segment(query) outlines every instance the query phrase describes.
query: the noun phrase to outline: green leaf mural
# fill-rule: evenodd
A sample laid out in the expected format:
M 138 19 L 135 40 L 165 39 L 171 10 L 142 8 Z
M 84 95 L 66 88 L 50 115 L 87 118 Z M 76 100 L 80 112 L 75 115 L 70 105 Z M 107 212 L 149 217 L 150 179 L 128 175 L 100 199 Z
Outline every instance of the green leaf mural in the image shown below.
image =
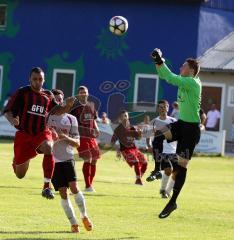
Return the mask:
M 50 57 L 45 60 L 48 66 L 46 74 L 46 84 L 48 89 L 51 89 L 52 87 L 53 71 L 55 68 L 58 69 L 68 69 L 75 70 L 76 72 L 75 89 L 77 88 L 84 75 L 84 65 L 83 56 L 80 57 L 80 58 L 73 62 L 68 62 L 69 54 L 68 52 L 63 52 L 62 55 L 56 54 Z
M 106 58 L 107 59 L 116 59 L 116 58 L 124 56 L 124 52 L 129 49 L 129 46 L 126 44 L 125 39 L 127 35 L 126 34 L 122 36 L 116 36 L 113 34 L 107 29 L 102 29 L 100 35 L 97 36 L 98 40 L 96 47 L 100 52 L 100 55 Z
M 18 32 L 19 32 L 20 26 L 18 23 L 16 25 L 13 21 L 13 18 L 14 12 L 19 3 L 19 1 L 17 0 L 0 0 L 0 4 L 3 4 L 7 6 L 6 9 L 6 27 L 4 27 L 0 28 L 0 36 L 5 36 L 11 38 L 15 37 Z
M 14 56 L 9 52 L 5 52 L 0 54 L 0 66 L 2 66 L 2 75 L 3 73 L 2 80 L 2 90 L 1 94 L 0 105 L 2 106 L 3 103 L 6 97 L 10 90 L 11 86 L 11 82 L 9 78 L 9 76 L 11 65 L 14 60 Z

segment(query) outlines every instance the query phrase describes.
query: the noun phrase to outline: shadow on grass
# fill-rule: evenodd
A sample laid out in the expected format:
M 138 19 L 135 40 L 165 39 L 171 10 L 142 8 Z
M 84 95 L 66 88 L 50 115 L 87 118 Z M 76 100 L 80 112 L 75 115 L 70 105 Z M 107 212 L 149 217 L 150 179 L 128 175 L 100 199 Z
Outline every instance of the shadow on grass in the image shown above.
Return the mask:
M 122 182 L 108 181 L 95 180 L 95 182 L 101 183 L 112 184 L 125 185 L 133 185 L 133 183 L 131 184 L 132 183 Z
M 42 190 L 39 188 L 35 188 L 29 187 L 31 188 L 27 187 L 15 186 L 0 186 L 0 188 L 6 189 L 4 188 L 9 189 L 39 189 Z
M 117 195 L 111 194 L 103 194 L 91 193 L 89 194 L 88 192 L 88 194 L 84 192 L 83 192 L 85 196 L 92 197 L 108 197 L 121 198 L 125 198 L 140 199 L 155 199 L 159 197 L 152 196 L 148 197 L 142 196 L 133 196 L 123 195 L 115 194 Z
M 21 239 L 17 238 L 4 238 L 1 240 L 34 240 L 32 239 L 41 240 L 57 240 L 57 238 L 19 238 Z M 94 238 L 91 240 L 127 240 L 130 239 L 128 240 L 140 239 L 137 237 L 126 237 L 122 238 Z M 80 238 L 75 238 L 75 239 L 86 240 L 90 240 L 90 238 L 82 238 L 78 237 Z M 74 240 L 74 238 L 75 237 L 70 237 L 72 238 L 66 238 L 66 240 Z
M 13 232 L 0 232 L 1 235 L 1 233 L 12 234 L 31 234 L 48 233 L 71 233 L 69 232 L 62 231 L 48 232 L 30 232 L 17 231 Z M 18 239 L 25 240 L 31 240 L 35 239 L 40 240 L 57 240 L 57 238 L 37 238 L 39 237 L 34 238 L 28 237 L 30 238 L 25 237 L 23 238 L 1 238 L 4 240 L 20 240 Z M 124 240 L 139 239 L 139 237 L 122 237 L 120 238 L 96 238 L 92 240 Z M 83 238 L 79 236 L 79 239 L 82 240 L 90 240 L 90 238 Z M 73 237 L 69 238 L 66 237 L 66 240 L 70 240 L 74 239 L 74 233 L 73 235 L 72 233 Z M 75 236 L 77 237 L 77 233 Z

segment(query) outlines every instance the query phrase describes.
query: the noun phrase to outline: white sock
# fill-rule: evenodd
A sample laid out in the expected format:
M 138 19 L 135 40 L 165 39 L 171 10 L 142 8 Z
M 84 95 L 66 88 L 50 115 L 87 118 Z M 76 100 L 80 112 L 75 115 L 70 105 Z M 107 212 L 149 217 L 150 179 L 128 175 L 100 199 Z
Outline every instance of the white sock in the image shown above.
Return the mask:
M 51 181 L 52 180 L 48 178 L 44 178 L 44 183 L 50 183 Z
M 61 204 L 64 211 L 67 217 L 71 224 L 72 225 L 77 224 L 77 221 L 75 216 L 73 207 L 71 202 L 70 199 L 61 199 Z
M 162 175 L 161 186 L 161 190 L 165 190 L 168 182 L 169 176 L 167 176 L 164 172 L 163 170 Z
M 74 194 L 74 198 L 76 203 L 78 207 L 80 212 L 81 218 L 85 218 L 83 217 L 87 216 L 86 209 L 85 199 L 83 194 L 80 190 L 77 194 Z
M 166 187 L 166 192 L 170 194 L 174 186 L 175 182 L 172 178 L 173 177 L 170 177 L 168 183 Z

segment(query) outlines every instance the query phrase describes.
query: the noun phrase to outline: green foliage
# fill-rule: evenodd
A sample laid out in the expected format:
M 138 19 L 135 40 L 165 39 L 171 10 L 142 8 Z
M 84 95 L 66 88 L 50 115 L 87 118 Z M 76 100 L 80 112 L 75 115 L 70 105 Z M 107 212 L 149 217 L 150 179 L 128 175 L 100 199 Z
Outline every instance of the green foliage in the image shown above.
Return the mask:
M 157 239 L 168 240 L 232 240 L 234 235 L 234 207 L 233 203 L 234 195 L 234 161 L 230 158 L 213 157 L 195 158 L 191 161 L 185 186 L 178 200 L 179 207 L 169 218 L 161 220 L 156 217 L 168 200 L 161 199 L 159 195 L 160 182 L 145 183 L 143 187 L 134 185 L 134 172 L 125 162 L 117 160 L 113 151 L 105 153 L 97 166 L 97 173 L 94 186 L 97 192 L 93 194 L 85 194 L 89 214 L 95 225 L 93 232 L 86 232 L 82 226 L 80 235 L 70 233 L 70 226 L 60 205 L 60 199 L 57 194 L 55 200 L 45 200 L 40 196 L 42 183 L 42 171 L 41 167 L 42 157 L 39 156 L 31 161 L 30 168 L 25 179 L 20 180 L 15 177 L 11 168 L 11 160 L 13 156 L 13 145 L 9 141 L 0 143 L 1 158 L 0 165 L 1 172 L 0 177 L 0 193 L 1 197 L 0 212 L 0 239 L 41 239 L 48 240 L 61 239 L 71 240 L 69 239 L 124 240 L 136 239 L 143 240 Z M 76 166 L 80 188 L 83 189 L 84 185 L 82 171 L 82 162 L 78 160 Z M 147 176 L 154 165 L 150 157 Z M 69 196 L 74 204 L 73 196 Z M 76 209 L 77 216 L 79 216 L 77 208 Z
M 7 5 L 6 26 L 5 28 L 1 28 L 0 31 L 0 36 L 5 36 L 9 38 L 14 38 L 19 31 L 20 30 L 20 26 L 19 23 L 15 24 L 13 20 L 14 16 L 13 16 L 16 9 L 19 3 L 19 1 L 17 0 L 9 0 L 11 1 L 4 0 L 0 0 L 0 4 L 5 4 Z
M 0 62 L 3 68 L 2 72 L 3 76 L 2 90 L 2 94 L 0 102 L 0 105 L 2 105 L 6 97 L 9 92 L 11 86 L 11 82 L 9 77 L 11 65 L 12 64 L 14 60 L 14 56 L 9 52 L 2 52 L 4 53 L 0 53 Z
M 99 35 L 97 37 L 98 41 L 96 45 L 96 49 L 101 53 L 99 54 L 107 59 L 111 59 L 114 60 L 120 57 L 123 57 L 125 53 L 129 48 L 125 40 L 126 34 L 123 36 L 117 36 L 113 34 L 107 29 L 101 29 L 101 31 Z
M 78 86 L 84 75 L 84 63 L 83 56 L 80 56 L 80 58 L 73 62 L 70 62 L 69 59 L 69 54 L 68 52 L 64 52 L 61 54 L 55 54 L 49 58 L 46 59 L 46 62 L 48 66 L 46 74 L 46 80 L 47 88 L 50 89 L 52 88 L 52 84 L 53 74 L 54 68 L 61 69 L 76 70 L 75 88 L 76 90 Z

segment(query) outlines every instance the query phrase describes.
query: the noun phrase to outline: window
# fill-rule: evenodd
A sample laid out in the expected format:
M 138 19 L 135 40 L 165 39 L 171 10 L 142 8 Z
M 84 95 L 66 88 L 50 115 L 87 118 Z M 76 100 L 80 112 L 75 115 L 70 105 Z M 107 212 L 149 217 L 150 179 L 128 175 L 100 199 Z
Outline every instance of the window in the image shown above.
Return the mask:
M 67 97 L 71 96 L 74 94 L 75 86 L 76 72 L 75 70 L 59 69 L 54 69 L 53 75 L 53 79 L 52 88 L 60 89 L 64 92 L 64 96 Z
M 228 89 L 228 98 L 227 105 L 230 107 L 234 107 L 234 86 L 230 86 Z
M 155 111 L 155 104 L 157 103 L 158 83 L 159 80 L 157 75 L 149 74 L 136 74 L 135 78 L 134 95 L 134 110 L 137 111 Z
M 7 10 L 7 5 L 0 4 L 0 30 L 1 30 L 6 28 L 6 24 Z

